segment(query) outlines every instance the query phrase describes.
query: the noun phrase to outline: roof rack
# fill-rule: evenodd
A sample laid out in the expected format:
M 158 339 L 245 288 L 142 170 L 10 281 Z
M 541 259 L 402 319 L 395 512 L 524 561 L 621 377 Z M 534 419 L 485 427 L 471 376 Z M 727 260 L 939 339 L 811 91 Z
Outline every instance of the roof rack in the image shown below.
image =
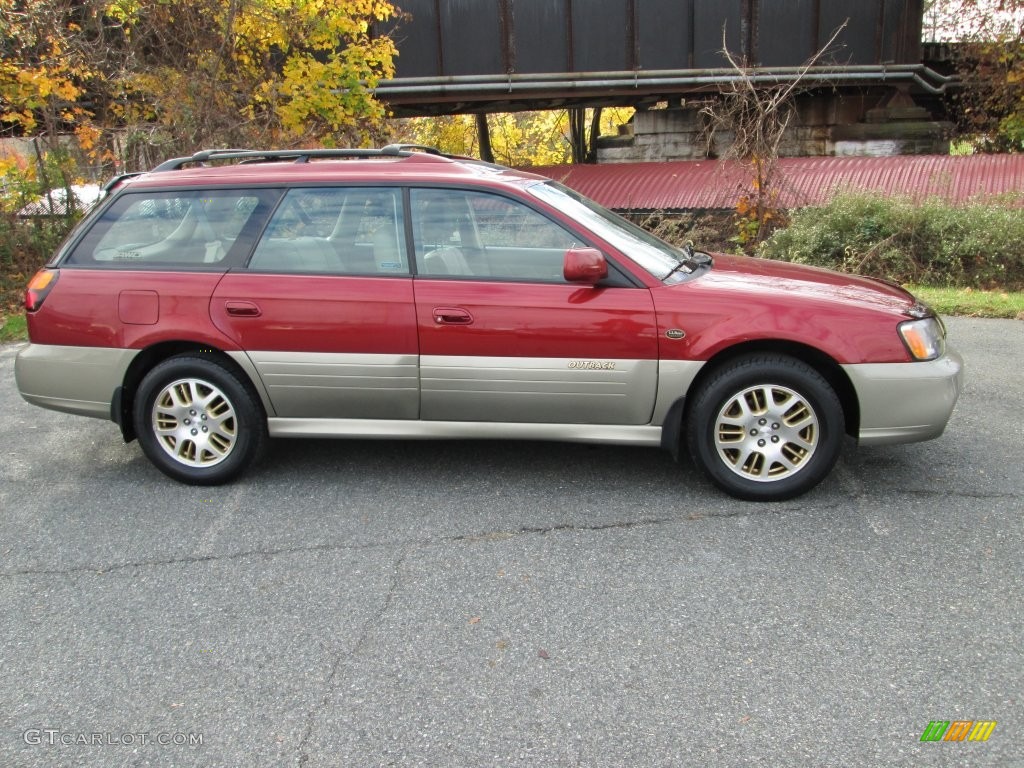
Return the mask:
M 449 158 L 456 156 L 446 154 L 434 147 L 424 145 L 409 143 L 395 143 L 384 146 L 380 151 L 385 154 L 400 154 L 404 156 L 416 152 Z
M 144 172 L 129 172 L 116 175 L 103 185 L 102 190 L 103 193 L 107 194 L 117 186 L 128 179 L 143 175 Z
M 391 144 L 379 149 L 305 149 L 283 150 L 210 149 L 197 152 L 190 156 L 168 160 L 155 167 L 152 172 L 161 172 L 178 170 L 189 164 L 204 164 L 211 161 L 226 160 L 239 160 L 243 163 L 249 163 L 265 161 L 290 161 L 296 163 L 305 163 L 314 158 L 335 158 L 364 159 L 379 157 L 405 157 L 424 154 L 433 157 L 449 159 L 449 156 L 432 147 L 412 144 Z

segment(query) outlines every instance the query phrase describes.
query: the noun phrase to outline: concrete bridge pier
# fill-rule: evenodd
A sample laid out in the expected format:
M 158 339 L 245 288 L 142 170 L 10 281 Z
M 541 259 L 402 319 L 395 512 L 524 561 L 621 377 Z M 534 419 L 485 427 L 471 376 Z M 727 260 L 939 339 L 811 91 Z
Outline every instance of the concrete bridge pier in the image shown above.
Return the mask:
M 904 88 L 866 88 L 859 92 L 816 91 L 800 95 L 796 101 L 796 115 L 780 145 L 780 157 L 817 156 L 876 156 L 948 154 L 952 123 L 934 118 L 928 110 L 916 104 Z M 687 160 L 720 157 L 728 151 L 733 136 L 726 131 L 711 132 L 709 118 L 701 112 L 707 101 L 690 99 L 663 103 L 656 107 L 638 110 L 628 125 L 621 128 L 618 136 L 601 137 L 597 144 L 597 163 Z

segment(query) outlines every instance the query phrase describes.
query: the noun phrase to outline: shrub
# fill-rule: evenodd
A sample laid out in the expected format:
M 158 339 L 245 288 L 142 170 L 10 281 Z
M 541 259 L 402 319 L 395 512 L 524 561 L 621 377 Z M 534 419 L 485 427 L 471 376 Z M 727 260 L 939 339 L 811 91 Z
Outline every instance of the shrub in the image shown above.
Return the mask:
M 793 211 L 790 226 L 777 232 L 759 248 L 759 256 L 819 266 L 906 283 L 956 287 L 1024 289 L 1024 212 L 1018 199 L 975 201 L 960 207 L 935 198 L 918 203 L 908 198 L 886 198 L 860 191 L 838 194 L 827 206 Z
M 73 225 L 73 217 L 49 217 L 44 219 L 22 220 L 9 214 L 0 214 L 0 317 L 16 310 L 21 302 L 26 284 L 31 277 L 50 257 Z
M 49 152 L 38 166 L 8 157 L 0 157 L 0 321 L 5 315 L 18 311 L 26 284 L 34 272 L 46 262 L 80 216 L 80 210 L 64 215 L 23 217 L 17 213 L 27 204 L 44 196 L 47 190 L 70 186 L 77 177 L 73 159 L 65 152 Z M 67 195 L 67 199 L 74 200 L 73 195 Z
M 642 214 L 630 214 L 625 217 L 671 244 L 681 246 L 691 240 L 698 249 L 718 252 L 735 250 L 735 244 L 732 240 L 735 234 L 734 212 L 726 210 L 721 211 L 697 211 L 685 213 L 669 213 L 661 211 Z

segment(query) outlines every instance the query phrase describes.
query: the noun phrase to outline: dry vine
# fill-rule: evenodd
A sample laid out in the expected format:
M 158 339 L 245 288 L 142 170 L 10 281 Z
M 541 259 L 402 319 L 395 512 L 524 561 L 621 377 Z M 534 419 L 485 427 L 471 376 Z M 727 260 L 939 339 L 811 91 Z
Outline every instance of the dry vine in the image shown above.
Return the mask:
M 706 119 L 707 140 L 710 145 L 715 132 L 730 132 L 733 136 L 732 142 L 722 159 L 738 163 L 750 179 L 750 189 L 742 194 L 737 202 L 738 230 L 737 242 L 744 247 L 759 243 L 780 223 L 784 214 L 777 207 L 781 182 L 778 171 L 779 149 L 783 138 L 796 113 L 793 97 L 802 90 L 805 76 L 830 49 L 846 25 L 845 20 L 833 33 L 825 45 L 800 66 L 792 79 L 772 85 L 755 84 L 754 76 L 759 70 L 741 65 L 726 44 L 724 25 L 722 53 L 737 75 L 719 98 L 704 105 L 701 112 Z

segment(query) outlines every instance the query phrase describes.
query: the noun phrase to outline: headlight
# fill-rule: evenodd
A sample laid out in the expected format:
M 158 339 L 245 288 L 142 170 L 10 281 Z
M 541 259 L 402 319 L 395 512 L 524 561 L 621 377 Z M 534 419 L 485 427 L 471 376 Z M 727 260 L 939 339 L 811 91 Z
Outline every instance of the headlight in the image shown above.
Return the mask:
M 914 359 L 924 361 L 936 359 L 944 353 L 944 330 L 939 320 L 935 316 L 906 322 L 899 325 L 899 332 L 907 348 Z

